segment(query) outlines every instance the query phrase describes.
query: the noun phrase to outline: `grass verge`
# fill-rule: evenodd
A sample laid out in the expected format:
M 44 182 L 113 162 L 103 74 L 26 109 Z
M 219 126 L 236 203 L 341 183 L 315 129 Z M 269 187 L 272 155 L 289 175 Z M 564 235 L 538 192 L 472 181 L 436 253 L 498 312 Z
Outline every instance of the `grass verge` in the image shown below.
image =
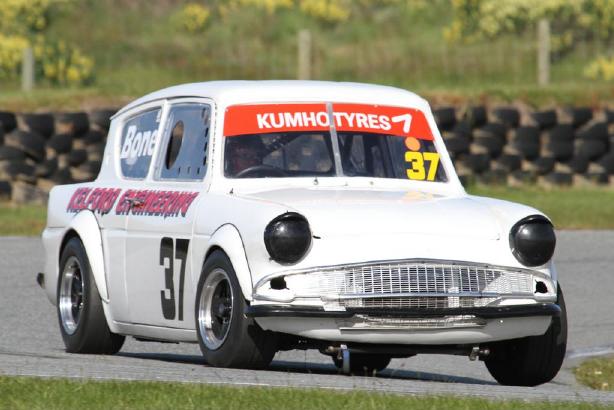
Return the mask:
M 46 218 L 46 207 L 38 205 L 15 205 L 5 202 L 0 202 L 0 236 L 36 236 L 40 235 L 45 226 Z
M 577 380 L 581 383 L 591 388 L 599 390 L 614 391 L 614 356 L 591 359 L 584 362 L 578 367 L 574 371 Z
M 185 409 L 238 409 L 242 410 L 259 409 L 350 409 L 354 410 L 369 409 L 418 409 L 422 410 L 435 409 L 491 409 L 496 410 L 531 409 L 602 409 L 606 407 L 588 403 L 530 403 L 518 401 L 492 401 L 474 398 L 446 397 L 422 397 L 362 392 L 358 391 L 346 392 L 318 389 L 302 389 L 251 387 L 247 388 L 225 387 L 197 384 L 153 382 L 82 381 L 59 379 L 47 379 L 14 377 L 0 377 L 0 408 L 21 409 L 54 409 L 77 408 L 100 409 L 153 409 L 162 408 Z
M 518 188 L 504 187 L 492 187 L 474 186 L 468 188 L 468 192 L 475 195 L 492 197 L 520 203 L 534 207 L 543 212 L 550 217 L 557 229 L 614 229 L 614 190 L 606 188 L 567 188 L 545 189 L 539 186 Z

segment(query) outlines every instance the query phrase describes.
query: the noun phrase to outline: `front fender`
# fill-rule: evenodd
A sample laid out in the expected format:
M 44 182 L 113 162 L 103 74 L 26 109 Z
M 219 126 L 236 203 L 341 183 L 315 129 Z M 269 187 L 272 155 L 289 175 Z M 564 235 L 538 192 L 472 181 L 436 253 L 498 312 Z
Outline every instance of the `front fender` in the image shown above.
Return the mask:
M 200 266 L 204 264 L 207 256 L 213 251 L 218 248 L 225 252 L 230 259 L 244 296 L 247 300 L 251 301 L 253 288 L 252 277 L 247 260 L 243 241 L 237 228 L 231 224 L 225 224 L 215 230 L 209 239 L 196 237 L 196 241 L 207 241 L 200 247 L 197 242 L 195 249 L 200 249 L 202 254 L 199 258 L 202 262 Z

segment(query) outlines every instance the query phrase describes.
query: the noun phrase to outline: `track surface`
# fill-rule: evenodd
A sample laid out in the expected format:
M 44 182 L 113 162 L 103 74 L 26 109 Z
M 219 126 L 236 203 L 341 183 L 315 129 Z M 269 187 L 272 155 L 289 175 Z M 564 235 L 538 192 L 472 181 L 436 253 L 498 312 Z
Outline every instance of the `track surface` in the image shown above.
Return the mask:
M 55 309 L 35 282 L 35 275 L 43 266 L 42 244 L 38 238 L 0 238 L 0 375 L 25 375 L 137 380 L 157 380 L 224 384 L 331 388 L 344 390 L 357 389 L 412 394 L 457 394 L 510 399 L 590 401 L 614 403 L 614 393 L 591 391 L 577 384 L 570 370 L 586 357 L 614 352 L 614 297 L 614 232 L 577 231 L 560 233 L 555 257 L 561 283 L 565 290 L 569 319 L 569 334 L 568 355 L 563 369 L 553 382 L 534 388 L 516 388 L 497 385 L 481 362 L 470 362 L 467 358 L 438 355 L 423 355 L 408 359 L 394 359 L 389 368 L 376 377 L 363 377 L 339 375 L 328 357 L 313 351 L 295 351 L 279 353 L 268 371 L 249 371 L 206 367 L 197 345 L 148 343 L 128 339 L 121 352 L 115 356 L 70 355 L 65 353 L 59 332 Z

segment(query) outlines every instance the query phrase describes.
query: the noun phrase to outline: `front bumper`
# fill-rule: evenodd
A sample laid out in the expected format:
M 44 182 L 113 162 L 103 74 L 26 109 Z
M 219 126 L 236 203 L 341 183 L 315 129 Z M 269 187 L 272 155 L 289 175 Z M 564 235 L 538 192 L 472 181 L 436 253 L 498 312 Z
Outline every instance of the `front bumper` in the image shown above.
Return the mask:
M 350 308 L 344 311 L 326 311 L 323 307 L 311 306 L 273 305 L 260 305 L 248 306 L 245 312 L 246 316 L 255 318 L 268 317 L 322 318 L 350 318 L 356 315 L 361 315 L 377 318 L 440 318 L 458 316 L 471 316 L 482 319 L 497 319 L 517 317 L 530 317 L 539 316 L 558 317 L 561 313 L 560 307 L 553 303 L 540 303 L 532 305 L 498 306 L 478 308 L 448 308 L 435 310 L 431 309 L 403 309 L 383 311 L 378 309 L 360 308 Z

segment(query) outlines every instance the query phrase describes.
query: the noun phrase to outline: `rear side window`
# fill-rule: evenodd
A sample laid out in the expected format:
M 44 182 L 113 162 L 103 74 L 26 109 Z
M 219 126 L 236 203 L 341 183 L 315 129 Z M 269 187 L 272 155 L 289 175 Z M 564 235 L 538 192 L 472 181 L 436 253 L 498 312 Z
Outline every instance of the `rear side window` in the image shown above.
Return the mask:
M 160 108 L 144 112 L 133 117 L 126 121 L 123 128 L 121 140 L 120 161 L 122 175 L 127 178 L 142 179 L 146 177 L 150 165 L 153 152 L 158 140 L 158 129 L 160 118 Z
M 171 108 L 165 129 L 166 145 L 161 154 L 160 178 L 165 179 L 194 180 L 201 180 L 206 173 L 208 144 L 209 140 L 210 110 L 209 105 L 203 104 L 186 103 L 188 104 L 177 104 Z

